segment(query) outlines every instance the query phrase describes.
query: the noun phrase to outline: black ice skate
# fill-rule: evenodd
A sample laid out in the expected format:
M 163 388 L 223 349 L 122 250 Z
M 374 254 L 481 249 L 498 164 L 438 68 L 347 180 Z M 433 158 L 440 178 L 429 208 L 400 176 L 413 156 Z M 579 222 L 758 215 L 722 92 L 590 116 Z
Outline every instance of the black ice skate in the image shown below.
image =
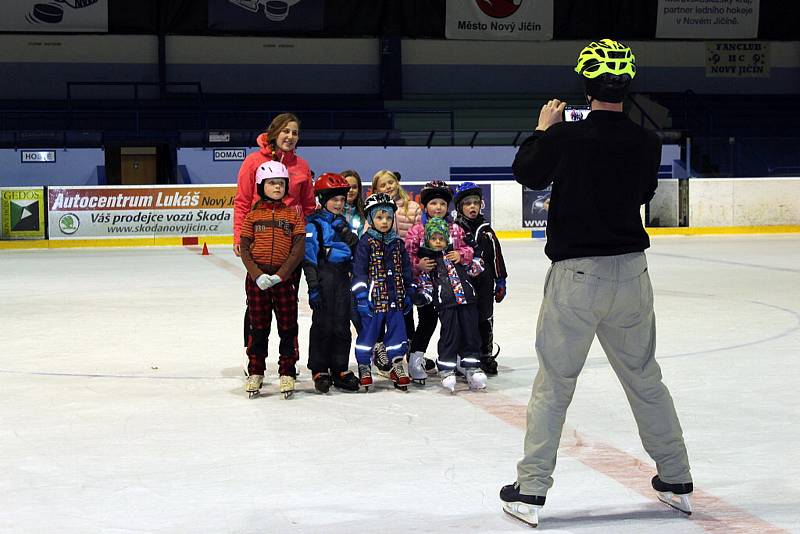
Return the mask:
M 692 515 L 692 510 L 690 496 L 693 491 L 693 483 L 687 483 L 671 484 L 663 482 L 657 474 L 651 481 L 652 487 L 657 491 L 658 499 L 669 506 L 688 515 Z
M 344 371 L 346 372 L 335 373 L 333 377 L 333 385 L 337 388 L 341 389 L 345 391 L 356 392 L 359 390 L 360 383 L 358 378 L 350 371 Z
M 500 492 L 503 510 L 508 514 L 534 528 L 538 526 L 539 521 L 538 512 L 545 503 L 546 496 L 528 495 L 522 494 L 518 484 L 514 483 L 503 487 Z
M 426 373 L 430 375 L 434 375 L 434 376 L 438 374 L 438 369 L 435 360 L 424 357 L 424 365 Z
M 334 382 L 329 374 L 325 372 L 318 372 L 311 375 L 314 382 L 315 388 L 319 393 L 325 394 L 329 392 L 331 386 Z
M 484 356 L 480 358 L 480 367 L 486 375 L 494 376 L 498 374 L 498 366 L 495 357 L 491 356 Z
M 388 377 L 392 367 L 392 365 L 388 358 L 388 355 L 384 343 L 378 341 L 373 350 L 373 360 L 378 374 L 384 377 Z

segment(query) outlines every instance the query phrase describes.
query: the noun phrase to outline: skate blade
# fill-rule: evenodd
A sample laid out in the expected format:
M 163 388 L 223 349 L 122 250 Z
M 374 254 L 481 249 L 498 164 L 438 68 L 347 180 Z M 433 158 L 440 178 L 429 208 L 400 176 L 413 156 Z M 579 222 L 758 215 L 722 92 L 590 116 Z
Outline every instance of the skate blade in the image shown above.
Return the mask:
M 426 383 L 426 379 L 428 378 L 425 378 L 421 379 L 414 379 L 411 381 L 415 384 L 424 386 Z
M 393 384 L 395 389 L 406 392 L 408 391 L 408 385 L 405 385 Z
M 686 495 L 676 495 L 670 492 L 657 492 L 658 499 L 665 504 L 676 510 L 688 515 L 692 515 L 692 511 L 691 502 L 688 494 Z
M 537 528 L 539 523 L 538 510 L 541 508 L 535 506 L 517 502 L 509 503 L 503 502 L 502 506 L 505 513 L 533 528 Z
M 248 397 L 249 399 L 253 399 L 259 397 L 260 397 L 261 394 L 260 391 L 255 391 L 253 392 L 248 392 Z
M 293 390 L 291 391 L 282 392 L 284 396 L 284 399 L 289 399 L 294 396 L 294 392 Z

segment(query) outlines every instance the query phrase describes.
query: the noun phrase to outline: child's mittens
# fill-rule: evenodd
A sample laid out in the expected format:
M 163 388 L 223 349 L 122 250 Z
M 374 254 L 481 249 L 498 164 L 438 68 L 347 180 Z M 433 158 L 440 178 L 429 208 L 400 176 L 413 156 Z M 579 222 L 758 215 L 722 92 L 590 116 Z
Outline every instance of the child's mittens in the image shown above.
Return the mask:
M 498 278 L 495 282 L 495 302 L 499 303 L 503 301 L 505 297 L 507 292 L 506 287 L 506 280 L 503 278 Z
M 309 305 L 312 310 L 320 310 L 322 307 L 322 297 L 318 288 L 314 287 L 316 288 L 309 289 Z
M 342 215 L 338 216 L 332 221 L 331 226 L 335 232 L 340 233 L 346 231 L 350 231 L 350 227 L 345 218 Z
M 271 286 L 274 286 L 282 282 L 282 279 L 276 274 L 272 274 L 274 275 L 269 275 L 269 277 L 271 281 Z
M 270 275 L 262 274 L 256 278 L 255 282 L 258 287 L 262 290 L 266 290 L 270 288 L 274 283 Z

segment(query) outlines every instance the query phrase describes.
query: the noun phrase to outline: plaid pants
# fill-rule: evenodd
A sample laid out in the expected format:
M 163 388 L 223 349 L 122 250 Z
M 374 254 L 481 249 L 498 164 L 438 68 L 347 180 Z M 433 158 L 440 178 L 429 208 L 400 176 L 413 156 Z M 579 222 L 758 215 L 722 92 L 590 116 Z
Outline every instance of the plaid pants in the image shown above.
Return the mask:
M 295 365 L 299 358 L 297 339 L 298 331 L 298 304 L 296 287 L 291 279 L 276 285 L 266 290 L 261 290 L 248 275 L 245 280 L 245 288 L 248 304 L 248 311 L 251 327 L 247 348 L 249 374 L 263 375 L 265 370 L 269 336 L 273 310 L 276 318 L 278 334 L 280 338 L 279 351 L 279 375 L 297 376 Z

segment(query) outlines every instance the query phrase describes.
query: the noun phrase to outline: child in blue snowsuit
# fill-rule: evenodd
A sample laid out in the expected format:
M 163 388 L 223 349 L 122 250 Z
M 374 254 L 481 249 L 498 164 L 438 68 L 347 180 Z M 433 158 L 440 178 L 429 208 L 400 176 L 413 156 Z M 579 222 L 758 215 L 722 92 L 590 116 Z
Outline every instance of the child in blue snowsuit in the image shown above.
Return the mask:
M 312 323 L 309 335 L 309 359 L 308 364 L 317 392 L 327 393 L 332 385 L 346 391 L 359 391 L 359 381 L 348 368 L 351 343 L 350 319 L 351 305 L 350 281 L 351 277 L 352 251 L 358 240 L 342 213 L 349 185 L 343 177 L 333 173 L 324 173 L 314 184 L 315 193 L 321 208 L 308 217 L 306 226 L 304 270 L 309 292 L 309 304 L 312 310 Z
M 365 203 L 365 213 L 370 227 L 360 239 L 356 247 L 353 265 L 353 279 L 352 292 L 355 298 L 362 325 L 357 338 L 355 351 L 360 379 L 360 384 L 368 390 L 372 386 L 371 361 L 373 350 L 381 332 L 385 331 L 383 342 L 392 365 L 389 376 L 395 387 L 406 391 L 410 382 L 404 360 L 408 347 L 404 318 L 404 312 L 410 309 L 414 292 L 410 262 L 403 242 L 397 235 L 393 227 L 396 204 L 386 193 L 377 193 L 368 197 Z

